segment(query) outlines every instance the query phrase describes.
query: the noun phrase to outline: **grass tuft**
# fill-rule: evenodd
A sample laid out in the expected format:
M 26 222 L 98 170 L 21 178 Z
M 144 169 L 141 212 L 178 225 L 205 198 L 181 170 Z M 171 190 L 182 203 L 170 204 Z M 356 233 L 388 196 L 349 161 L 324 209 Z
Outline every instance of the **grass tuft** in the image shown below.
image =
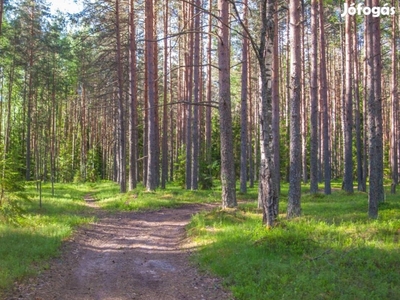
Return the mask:
M 55 189 L 55 194 L 51 195 L 51 188 L 49 184 L 42 185 L 42 207 L 39 206 L 39 197 L 35 184 L 27 184 L 25 192 L 29 200 L 21 198 L 18 205 L 21 209 L 21 213 L 17 218 L 17 222 L 13 224 L 0 222 L 0 292 L 10 287 L 14 281 L 35 274 L 46 267 L 46 260 L 57 255 L 62 241 L 66 238 L 70 236 L 76 226 L 90 222 L 94 218 L 88 217 L 85 213 L 87 209 L 83 200 L 83 196 L 91 189 L 86 185 L 56 184 Z
M 189 234 L 198 245 L 200 250 L 195 254 L 194 259 L 204 270 L 210 271 L 223 278 L 226 286 L 230 288 L 236 299 L 400 299 L 400 246 L 400 201 L 394 196 L 388 196 L 386 202 L 380 205 L 380 214 L 378 220 L 370 220 L 367 216 L 367 195 L 363 193 L 346 194 L 336 190 L 332 195 L 316 195 L 304 194 L 302 198 L 303 216 L 289 221 L 285 218 L 286 203 L 285 199 L 281 199 L 281 214 L 276 227 L 269 230 L 260 224 L 262 216 L 257 208 L 257 201 L 241 203 L 239 209 L 233 212 L 218 211 L 196 214 L 188 228 Z
M 181 187 L 171 184 L 164 190 L 146 191 L 145 187 L 141 185 L 125 194 L 121 194 L 119 191 L 119 187 L 116 183 L 110 182 L 104 182 L 93 190 L 93 195 L 100 207 L 112 211 L 127 211 L 150 210 L 156 210 L 162 208 L 171 208 L 180 206 L 184 204 L 197 203 L 205 203 L 220 202 L 221 192 L 206 190 L 191 191 L 189 190 L 182 190 Z

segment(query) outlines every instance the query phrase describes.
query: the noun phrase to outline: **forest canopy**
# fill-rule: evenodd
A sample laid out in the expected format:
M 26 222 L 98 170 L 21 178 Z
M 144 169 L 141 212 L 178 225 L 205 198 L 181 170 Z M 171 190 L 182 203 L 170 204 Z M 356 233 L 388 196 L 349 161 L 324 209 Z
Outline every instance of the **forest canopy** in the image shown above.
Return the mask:
M 398 1 L 295 1 L 168 0 L 164 1 L 146 0 L 82 0 L 83 10 L 75 15 L 64 12 L 50 13 L 50 4 L 43 0 L 0 0 L 0 142 L 1 192 L 0 207 L 10 200 L 5 195 L 19 189 L 11 183 L 27 181 L 64 182 L 82 182 L 106 179 L 118 182 L 122 193 L 135 188 L 139 182 L 150 191 L 165 187 L 167 182 L 177 182 L 185 189 L 211 189 L 215 180 L 222 180 L 222 207 L 236 207 L 236 192 L 246 193 L 247 187 L 259 184 L 259 205 L 263 210 L 264 223 L 271 227 L 278 216 L 280 181 L 289 181 L 288 218 L 301 214 L 301 183 L 310 183 L 310 193 L 331 193 L 330 180 L 343 180 L 342 189 L 347 192 L 368 191 L 370 218 L 378 217 L 378 204 L 384 200 L 384 183 L 391 183 L 392 194 L 396 192 L 399 167 L 398 49 L 399 39 Z

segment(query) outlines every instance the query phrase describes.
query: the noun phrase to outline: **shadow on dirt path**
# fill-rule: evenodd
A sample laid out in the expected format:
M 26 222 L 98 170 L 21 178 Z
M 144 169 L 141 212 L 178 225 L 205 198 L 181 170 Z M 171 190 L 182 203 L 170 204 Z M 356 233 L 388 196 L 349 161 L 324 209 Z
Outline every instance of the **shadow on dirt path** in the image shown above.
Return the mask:
M 180 208 L 166 209 L 150 212 L 132 212 L 111 214 L 97 208 L 95 200 L 88 194 L 84 199 L 98 218 L 97 222 L 88 226 L 80 228 L 63 246 L 61 256 L 50 263 L 50 267 L 36 278 L 21 283 L 14 288 L 13 295 L 5 299 L 33 299 L 37 300 L 58 299 L 83 299 L 110 299 L 146 299 L 150 300 L 165 299 L 233 299 L 229 293 L 223 290 L 218 279 L 199 273 L 193 265 L 189 263 L 190 250 L 182 246 L 185 235 L 185 226 L 190 220 L 191 215 L 201 210 L 211 208 L 206 205 L 186 205 Z

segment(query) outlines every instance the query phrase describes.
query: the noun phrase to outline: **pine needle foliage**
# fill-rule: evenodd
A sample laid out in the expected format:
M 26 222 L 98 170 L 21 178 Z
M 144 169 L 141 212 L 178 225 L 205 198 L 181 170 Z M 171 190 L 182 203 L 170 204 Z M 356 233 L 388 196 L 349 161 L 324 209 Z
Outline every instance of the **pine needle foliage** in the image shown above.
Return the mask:
M 22 212 L 21 208 L 19 205 L 19 200 L 29 200 L 24 192 L 24 183 L 18 170 L 18 166 L 14 159 L 8 158 L 3 158 L 0 162 L 0 170 L 1 174 L 0 179 L 0 222 L 17 223 L 17 218 Z

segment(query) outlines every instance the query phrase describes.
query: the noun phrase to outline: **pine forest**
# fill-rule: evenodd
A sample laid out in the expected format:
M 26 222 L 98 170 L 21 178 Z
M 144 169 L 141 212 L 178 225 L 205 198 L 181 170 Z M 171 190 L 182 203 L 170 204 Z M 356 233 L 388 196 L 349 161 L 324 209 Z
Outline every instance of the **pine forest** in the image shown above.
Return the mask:
M 395 246 L 400 234 L 400 203 L 396 197 L 400 166 L 400 116 L 398 83 L 400 35 L 400 3 L 394 0 L 337 1 L 333 0 L 83 0 L 75 1 L 82 9 L 76 13 L 52 9 L 51 0 L 0 0 L 0 243 L 2 236 L 1 226 L 21 226 L 26 201 L 40 202 L 40 215 L 46 207 L 44 193 L 54 197 L 63 186 L 95 186 L 114 182 L 114 193 L 128 206 L 143 195 L 167 195 L 173 186 L 177 188 L 171 195 L 186 193 L 217 195 L 218 218 L 231 218 L 229 222 L 242 222 L 238 215 L 251 199 L 261 227 L 266 232 L 278 231 L 307 217 L 308 206 L 327 199 L 343 198 L 342 208 L 360 197 L 362 222 L 372 224 L 386 218 L 385 213 L 392 207 L 390 239 Z M 366 294 L 341 294 L 336 291 L 322 295 L 303 294 L 296 299 L 367 299 Z M 237 299 L 286 299 L 283 294 L 253 295 L 233 289 Z M 396 299 L 400 281 L 397 275 L 386 292 L 368 299 Z M 334 255 L 327 249 L 313 257 Z M 254 244 L 256 248 L 267 238 L 260 238 Z M 398 258 L 390 264 L 400 267 Z

